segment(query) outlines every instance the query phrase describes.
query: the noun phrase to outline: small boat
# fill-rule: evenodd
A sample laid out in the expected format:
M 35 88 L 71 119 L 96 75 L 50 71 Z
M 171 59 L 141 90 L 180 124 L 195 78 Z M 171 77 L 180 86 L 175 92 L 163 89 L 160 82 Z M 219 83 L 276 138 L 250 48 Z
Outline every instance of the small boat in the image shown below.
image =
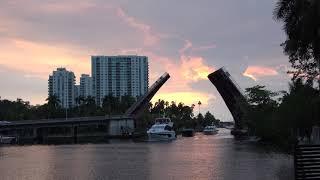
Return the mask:
M 4 136 L 0 135 L 0 144 L 11 144 L 15 142 L 16 138 L 14 137 L 8 136 Z
M 181 132 L 183 137 L 192 137 L 196 134 L 195 133 L 194 129 L 190 128 L 184 128 Z
M 174 130 L 173 129 L 173 123 L 170 118 L 157 118 L 156 120 L 155 118 L 155 123 L 147 132 L 149 140 L 172 140 L 176 139 L 176 134 Z
M 203 131 L 204 134 L 207 135 L 213 135 L 218 133 L 218 128 L 217 130 L 216 126 L 212 125 L 210 126 L 206 126 Z

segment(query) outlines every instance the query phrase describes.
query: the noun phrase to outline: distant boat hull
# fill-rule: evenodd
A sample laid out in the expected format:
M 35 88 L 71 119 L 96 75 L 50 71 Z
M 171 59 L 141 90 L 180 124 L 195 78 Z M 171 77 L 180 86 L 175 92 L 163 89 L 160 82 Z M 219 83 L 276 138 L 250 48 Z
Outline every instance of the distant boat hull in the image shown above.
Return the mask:
M 214 130 L 212 131 L 204 131 L 202 132 L 206 135 L 214 135 L 218 133 L 218 130 Z
M 16 139 L 17 138 L 13 137 L 0 136 L 0 144 L 12 144 Z
M 218 133 L 218 128 L 217 130 L 216 126 L 212 125 L 210 126 L 206 126 L 203 131 L 204 134 L 207 135 L 214 135 Z
M 176 139 L 176 135 L 174 131 L 170 132 L 164 132 L 152 133 L 148 133 L 148 136 L 149 140 L 174 140 Z

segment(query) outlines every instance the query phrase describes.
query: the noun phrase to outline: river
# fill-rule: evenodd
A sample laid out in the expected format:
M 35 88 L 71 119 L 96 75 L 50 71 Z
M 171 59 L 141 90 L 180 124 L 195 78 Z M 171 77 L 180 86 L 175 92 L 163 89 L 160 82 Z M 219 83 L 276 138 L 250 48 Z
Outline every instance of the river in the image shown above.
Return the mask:
M 176 141 L 164 143 L 156 142 L 151 143 L 141 142 L 138 143 L 126 140 L 113 140 L 105 144 L 54 145 L 10 146 L 4 147 L 0 147 L 0 180 L 7 180 L 79 180 L 130 179 L 150 179 L 163 180 L 172 179 L 176 180 L 197 179 L 228 180 L 252 180 L 293 179 L 293 164 L 291 156 L 275 152 L 244 142 L 234 140 L 230 135 L 228 130 L 221 129 L 218 135 L 212 136 L 207 136 L 200 134 L 190 138 L 179 137 Z

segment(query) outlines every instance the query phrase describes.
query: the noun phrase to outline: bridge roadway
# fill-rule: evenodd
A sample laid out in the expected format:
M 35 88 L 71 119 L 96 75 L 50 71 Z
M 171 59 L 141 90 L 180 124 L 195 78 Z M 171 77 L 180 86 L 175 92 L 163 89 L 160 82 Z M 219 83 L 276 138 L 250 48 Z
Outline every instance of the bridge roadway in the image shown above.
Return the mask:
M 97 116 L 95 117 L 85 117 L 53 119 L 29 120 L 16 121 L 0 125 L 0 134 L 6 135 L 13 136 L 20 142 L 37 142 L 41 143 L 48 142 L 48 139 L 52 138 L 73 139 L 72 142 L 78 142 L 78 138 L 82 136 L 86 136 L 113 137 L 117 137 L 126 136 L 133 132 L 134 128 L 134 119 L 130 117 L 126 116 Z M 84 127 L 90 127 L 88 126 L 99 127 L 104 127 L 105 130 L 102 132 L 87 132 L 84 134 L 79 132 L 79 128 Z M 55 133 L 54 130 L 58 127 L 60 127 L 67 130 L 59 133 Z
M 79 126 L 83 125 L 102 124 L 108 124 L 113 121 L 130 121 L 134 120 L 130 117 L 126 116 L 110 116 L 105 116 L 85 117 L 66 118 L 50 119 L 31 120 L 11 121 L 10 123 L 2 124 L 0 126 L 0 131 L 15 129 L 34 128 L 48 127 L 67 126 Z

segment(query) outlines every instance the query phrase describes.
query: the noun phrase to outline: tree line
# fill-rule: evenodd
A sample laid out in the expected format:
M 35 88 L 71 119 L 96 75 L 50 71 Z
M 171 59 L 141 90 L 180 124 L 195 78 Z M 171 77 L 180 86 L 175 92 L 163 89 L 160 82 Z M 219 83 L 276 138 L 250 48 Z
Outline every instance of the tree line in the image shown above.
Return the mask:
M 63 108 L 59 100 L 56 96 L 49 96 L 46 100 L 46 104 L 33 106 L 28 102 L 18 98 L 16 101 L 12 101 L 0 98 L 0 120 L 7 121 L 11 121 L 43 119 L 66 118 L 78 117 L 118 115 L 122 115 L 132 104 L 136 102 L 136 98 L 129 96 L 116 97 L 109 95 L 103 99 L 101 106 L 96 104 L 94 97 L 89 96 L 85 98 L 81 97 L 76 98 L 76 106 L 68 109 Z M 195 105 L 188 106 L 182 103 L 170 102 L 160 99 L 153 104 L 150 102 L 146 108 L 137 119 L 138 128 L 143 129 L 150 127 L 154 123 L 154 119 L 160 117 L 170 117 L 174 123 L 177 129 L 186 128 L 196 128 L 200 129 L 213 123 L 217 125 L 219 124 L 219 120 L 214 117 L 210 112 L 206 112 L 205 115 L 199 114 L 196 117 L 193 112 Z
M 249 134 L 260 137 L 263 141 L 270 142 L 285 148 L 290 148 L 291 145 L 296 142 L 298 136 L 310 135 L 313 126 L 320 126 L 320 91 L 314 87 L 313 81 L 304 81 L 299 78 L 290 83 L 288 92 L 283 91 L 275 92 L 268 90 L 263 86 L 258 85 L 250 88 L 246 88 L 246 96 L 249 103 L 249 106 L 245 115 L 245 119 L 249 130 Z
M 267 141 L 286 147 L 288 147 L 297 141 L 297 136 L 310 136 L 312 126 L 320 126 L 320 33 L 320 1 L 316 0 L 278 0 L 274 12 L 274 19 L 282 23 L 284 32 L 286 33 L 286 40 L 281 44 L 284 54 L 288 56 L 292 69 L 287 72 L 292 75 L 292 80 L 289 86 L 289 92 L 273 92 L 265 88 L 265 86 L 256 86 L 246 89 L 246 93 L 249 104 L 248 110 L 245 114 L 250 133 L 258 136 Z

